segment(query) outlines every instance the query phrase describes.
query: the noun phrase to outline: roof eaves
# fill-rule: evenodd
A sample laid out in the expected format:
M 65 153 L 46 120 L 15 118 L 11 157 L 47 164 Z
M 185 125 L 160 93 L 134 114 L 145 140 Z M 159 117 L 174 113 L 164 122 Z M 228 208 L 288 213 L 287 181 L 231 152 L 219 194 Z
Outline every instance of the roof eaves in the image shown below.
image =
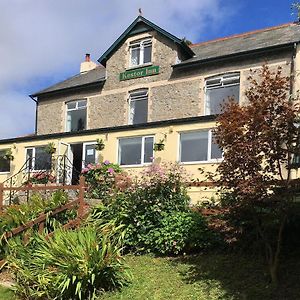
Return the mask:
M 226 55 L 219 56 L 202 59 L 200 59 L 184 62 L 186 61 L 180 62 L 182 63 L 172 65 L 173 68 L 181 68 L 188 67 L 196 65 L 225 60 L 229 60 L 233 58 L 239 58 L 259 53 L 275 51 L 277 50 L 287 48 L 285 49 L 292 48 L 295 43 L 296 42 L 289 42 L 291 43 L 282 44 L 263 48 L 253 49 L 230 54 Z
M 119 132 L 131 130 L 137 130 L 141 129 L 154 128 L 176 124 L 202 123 L 205 122 L 213 121 L 216 119 L 216 115 L 206 115 L 202 116 L 190 117 L 187 118 L 173 119 L 144 123 L 132 125 L 125 125 L 110 127 L 99 128 L 86 130 L 75 132 L 69 132 L 55 133 L 43 135 L 37 135 L 15 138 L 6 139 L 0 140 L 0 145 L 18 142 L 27 142 L 37 140 L 44 140 L 63 137 L 81 136 L 93 134 L 115 132 Z
M 73 90 L 75 91 L 79 89 L 83 89 L 89 87 L 91 87 L 98 84 L 103 83 L 106 79 L 104 78 L 99 80 L 98 80 L 84 84 L 77 85 L 65 88 L 60 88 L 55 90 L 49 91 L 42 92 L 44 91 L 42 91 L 28 96 L 31 97 L 37 97 L 43 95 L 52 95 L 58 93 L 65 92 Z

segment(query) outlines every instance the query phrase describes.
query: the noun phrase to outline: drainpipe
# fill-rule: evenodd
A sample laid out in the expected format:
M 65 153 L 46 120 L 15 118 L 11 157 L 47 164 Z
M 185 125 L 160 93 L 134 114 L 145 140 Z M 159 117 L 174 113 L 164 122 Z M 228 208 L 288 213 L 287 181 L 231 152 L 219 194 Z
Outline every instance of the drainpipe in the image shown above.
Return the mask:
M 294 91 L 295 82 L 297 77 L 297 75 L 295 71 L 295 60 L 297 52 L 297 43 L 294 43 L 294 45 L 291 60 L 291 69 L 290 74 L 291 72 L 290 81 L 290 95 L 292 96 L 296 96 L 297 91 Z
M 31 95 L 28 96 L 36 103 L 35 120 L 35 135 L 37 135 L 37 126 L 38 110 L 38 103 L 37 99 L 36 99 Z

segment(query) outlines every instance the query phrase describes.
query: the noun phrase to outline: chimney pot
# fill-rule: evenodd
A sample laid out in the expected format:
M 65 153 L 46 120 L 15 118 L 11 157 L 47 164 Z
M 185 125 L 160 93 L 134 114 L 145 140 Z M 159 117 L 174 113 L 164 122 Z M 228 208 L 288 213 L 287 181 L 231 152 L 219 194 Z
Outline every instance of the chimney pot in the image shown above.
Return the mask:
M 90 55 L 88 52 L 85 56 L 85 60 L 86 62 L 90 62 Z

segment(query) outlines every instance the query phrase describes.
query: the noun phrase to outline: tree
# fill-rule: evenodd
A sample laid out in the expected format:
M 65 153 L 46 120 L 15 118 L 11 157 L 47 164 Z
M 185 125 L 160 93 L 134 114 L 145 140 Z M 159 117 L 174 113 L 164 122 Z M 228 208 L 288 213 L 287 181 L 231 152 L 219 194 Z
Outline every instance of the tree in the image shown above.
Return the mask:
M 290 86 L 291 78 L 283 76 L 280 66 L 276 71 L 272 72 L 266 64 L 258 72 L 258 79 L 254 78 L 253 74 L 249 77 L 250 87 L 245 93 L 247 101 L 245 105 L 240 105 L 232 99 L 223 105 L 222 113 L 217 119 L 217 127 L 214 133 L 217 141 L 224 153 L 224 159 L 218 167 L 216 173 L 217 183 L 223 190 L 232 192 L 233 197 L 229 204 L 231 208 L 248 209 L 251 213 L 251 219 L 264 246 L 272 284 L 277 285 L 278 279 L 278 269 L 284 230 L 286 223 L 293 206 L 298 180 L 293 179 L 293 163 L 299 150 L 298 141 L 299 130 L 297 124 L 297 120 L 300 112 L 295 100 L 290 96 Z

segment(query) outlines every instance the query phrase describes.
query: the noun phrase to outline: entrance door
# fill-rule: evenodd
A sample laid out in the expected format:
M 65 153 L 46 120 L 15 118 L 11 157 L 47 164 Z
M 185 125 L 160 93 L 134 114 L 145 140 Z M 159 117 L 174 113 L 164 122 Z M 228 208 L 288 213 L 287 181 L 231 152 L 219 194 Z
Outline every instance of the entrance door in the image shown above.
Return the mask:
M 81 143 L 77 143 L 79 144 L 71 144 L 71 151 L 73 156 L 72 165 L 72 184 L 78 184 L 80 175 L 81 174 L 83 157 L 83 144 Z

